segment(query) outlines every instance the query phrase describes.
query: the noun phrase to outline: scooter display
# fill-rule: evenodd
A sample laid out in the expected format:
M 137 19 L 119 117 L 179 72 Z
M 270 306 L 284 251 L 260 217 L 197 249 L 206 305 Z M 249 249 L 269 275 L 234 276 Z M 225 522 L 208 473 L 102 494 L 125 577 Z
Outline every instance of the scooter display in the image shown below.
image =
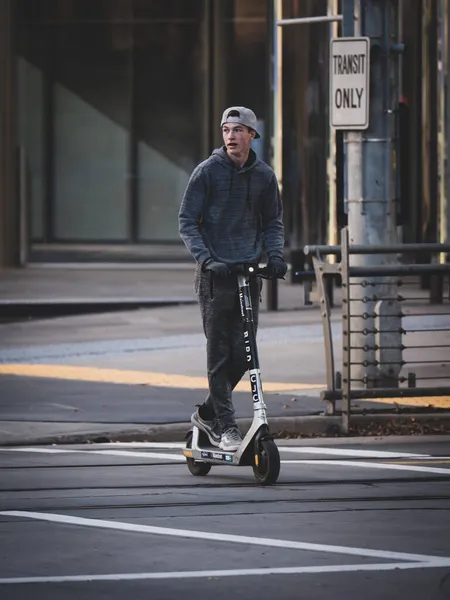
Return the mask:
M 278 449 L 270 432 L 266 414 L 266 406 L 263 399 L 263 393 L 255 331 L 249 281 L 250 277 L 258 275 L 269 280 L 266 267 L 260 267 L 253 265 L 243 265 L 237 275 L 238 289 L 241 315 L 243 320 L 244 339 L 246 358 L 249 368 L 250 388 L 253 405 L 253 421 L 240 446 L 235 452 L 225 451 L 212 446 L 206 434 L 194 426 L 188 433 L 186 446 L 184 453 L 189 471 L 196 476 L 206 476 L 213 465 L 252 466 L 255 479 L 259 485 L 267 485 L 274 484 L 278 479 L 280 468 L 280 458 Z

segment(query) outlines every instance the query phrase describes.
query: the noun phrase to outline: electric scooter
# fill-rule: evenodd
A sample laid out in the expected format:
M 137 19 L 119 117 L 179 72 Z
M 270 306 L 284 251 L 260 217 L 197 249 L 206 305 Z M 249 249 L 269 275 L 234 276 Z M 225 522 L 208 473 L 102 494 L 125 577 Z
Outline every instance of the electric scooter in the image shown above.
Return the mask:
M 249 375 L 254 414 L 252 423 L 240 446 L 235 452 L 223 451 L 211 445 L 206 434 L 195 426 L 188 433 L 186 447 L 183 452 L 186 459 L 189 471 L 196 476 L 206 476 L 213 465 L 252 466 L 254 475 L 258 484 L 265 485 L 274 484 L 279 476 L 280 466 L 280 458 L 278 449 L 269 430 L 264 400 L 257 348 L 249 283 L 250 276 L 260 275 L 268 280 L 267 267 L 260 267 L 252 265 L 243 265 L 237 274 L 240 309 L 244 327 L 244 342 Z

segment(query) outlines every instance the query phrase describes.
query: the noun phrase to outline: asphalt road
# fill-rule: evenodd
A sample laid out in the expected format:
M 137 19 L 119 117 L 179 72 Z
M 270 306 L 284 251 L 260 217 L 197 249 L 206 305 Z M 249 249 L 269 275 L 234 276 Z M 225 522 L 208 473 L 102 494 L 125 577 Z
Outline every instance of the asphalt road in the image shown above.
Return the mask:
M 188 472 L 178 444 L 133 444 L 0 448 L 0 597 L 4 600 L 122 599 L 129 596 L 135 600 L 193 598 L 200 600 L 237 598 L 330 600 L 375 599 L 441 600 L 450 597 L 450 445 L 448 439 L 348 443 L 329 440 L 279 442 L 282 461 L 279 483 L 271 487 L 257 487 L 249 467 L 215 466 L 207 477 L 194 477 Z

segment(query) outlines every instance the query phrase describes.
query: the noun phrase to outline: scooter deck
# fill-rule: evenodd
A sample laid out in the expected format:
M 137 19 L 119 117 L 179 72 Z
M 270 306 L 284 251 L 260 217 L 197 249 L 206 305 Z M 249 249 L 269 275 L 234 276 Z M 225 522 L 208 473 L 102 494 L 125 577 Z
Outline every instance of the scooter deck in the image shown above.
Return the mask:
M 184 455 L 196 459 L 194 460 L 211 462 L 215 464 L 233 464 L 234 453 L 226 452 L 211 446 L 197 450 L 184 450 Z
M 188 457 L 200 462 L 204 462 L 216 464 L 247 465 L 251 464 L 246 456 L 246 453 L 241 452 L 239 447 L 235 452 L 225 451 L 211 445 L 206 435 L 195 427 L 193 427 L 193 432 L 191 448 L 185 448 L 183 451 L 184 456 Z

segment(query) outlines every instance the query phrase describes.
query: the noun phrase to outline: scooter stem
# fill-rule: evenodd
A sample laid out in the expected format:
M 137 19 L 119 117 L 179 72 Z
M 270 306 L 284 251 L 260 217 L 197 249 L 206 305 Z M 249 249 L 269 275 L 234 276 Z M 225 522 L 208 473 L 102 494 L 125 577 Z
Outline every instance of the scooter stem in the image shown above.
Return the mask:
M 267 423 L 266 416 L 266 407 L 264 403 L 258 353 L 257 348 L 250 289 L 249 274 L 238 275 L 238 280 L 240 307 L 244 328 L 244 340 L 247 364 L 249 372 L 254 410 L 254 418 L 258 420 L 259 424 L 263 424 Z M 252 273 L 252 267 L 250 267 L 248 272 Z

